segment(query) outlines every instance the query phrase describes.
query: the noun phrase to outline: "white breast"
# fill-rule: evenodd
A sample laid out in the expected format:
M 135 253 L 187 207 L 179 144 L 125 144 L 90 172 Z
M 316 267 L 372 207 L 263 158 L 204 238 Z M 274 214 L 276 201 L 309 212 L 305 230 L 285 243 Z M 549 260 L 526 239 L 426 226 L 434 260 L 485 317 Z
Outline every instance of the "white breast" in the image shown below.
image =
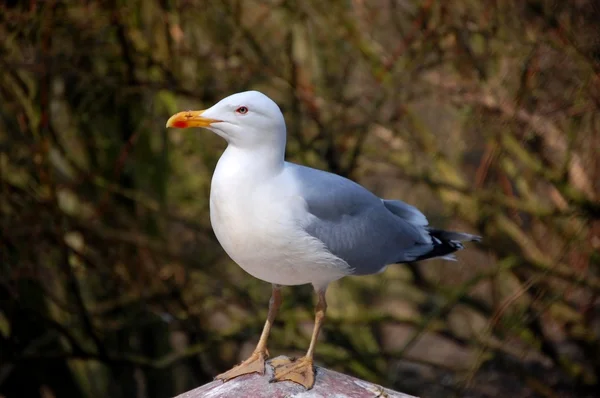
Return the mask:
M 272 283 L 283 285 L 297 285 L 311 283 L 317 286 L 323 286 L 350 273 L 347 263 L 330 253 L 320 241 L 307 234 L 302 228 L 302 223 L 306 221 L 307 215 L 303 199 L 293 193 L 293 189 L 288 186 L 281 186 L 275 181 L 263 184 L 235 175 L 225 176 L 222 171 L 216 170 L 211 187 L 210 207 L 211 223 L 216 236 L 226 252 L 237 264 L 254 277 Z M 276 176 L 275 180 L 282 179 Z

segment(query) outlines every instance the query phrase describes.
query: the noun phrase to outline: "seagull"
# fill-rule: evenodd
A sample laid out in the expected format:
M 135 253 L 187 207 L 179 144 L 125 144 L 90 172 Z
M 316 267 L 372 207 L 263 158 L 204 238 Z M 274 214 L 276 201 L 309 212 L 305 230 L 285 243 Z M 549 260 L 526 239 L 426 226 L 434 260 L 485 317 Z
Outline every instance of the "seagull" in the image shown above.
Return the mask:
M 465 233 L 446 231 L 430 227 L 426 218 L 417 208 L 398 200 L 387 200 L 380 198 L 359 184 L 338 175 L 285 161 L 286 125 L 282 112 L 276 103 L 259 91 L 247 91 L 228 96 L 206 110 L 180 112 L 169 118 L 165 126 L 175 128 L 203 127 L 225 139 L 228 145 L 219 160 L 212 178 L 210 194 L 210 220 L 217 239 L 231 259 L 252 276 L 273 285 L 266 322 L 256 348 L 248 359 L 216 378 L 225 382 L 242 375 L 253 373 L 265 374 L 265 362 L 268 357 L 267 340 L 282 300 L 281 286 L 312 284 L 317 295 L 314 329 L 306 355 L 296 360 L 280 357 L 270 363 L 274 370 L 272 382 L 287 380 L 300 384 L 309 390 L 314 384 L 313 358 L 317 339 L 327 310 L 326 289 L 330 283 L 348 275 L 367 275 L 383 272 L 388 265 L 423 260 L 436 257 L 453 260 L 452 253 L 463 248 L 462 241 L 479 241 L 480 237 Z

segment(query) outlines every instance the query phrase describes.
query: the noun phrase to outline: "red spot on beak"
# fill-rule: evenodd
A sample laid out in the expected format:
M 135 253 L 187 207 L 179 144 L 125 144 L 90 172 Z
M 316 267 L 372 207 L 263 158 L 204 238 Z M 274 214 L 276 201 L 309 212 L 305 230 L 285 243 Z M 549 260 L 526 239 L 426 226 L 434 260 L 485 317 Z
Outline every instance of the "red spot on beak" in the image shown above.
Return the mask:
M 182 120 L 177 120 L 179 121 L 175 121 L 172 126 L 176 128 L 184 128 L 188 127 L 188 123 L 187 122 Z

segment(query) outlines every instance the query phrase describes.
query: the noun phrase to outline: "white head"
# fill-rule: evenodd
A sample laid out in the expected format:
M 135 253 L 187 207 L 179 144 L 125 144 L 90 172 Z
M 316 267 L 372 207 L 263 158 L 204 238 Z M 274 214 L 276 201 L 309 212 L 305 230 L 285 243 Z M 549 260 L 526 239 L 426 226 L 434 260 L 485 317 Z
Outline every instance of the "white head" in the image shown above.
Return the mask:
M 265 146 L 278 149 L 285 146 L 286 136 L 286 128 L 284 119 L 281 111 L 277 104 L 265 95 L 257 91 L 248 91 L 231 95 L 223 99 L 208 109 L 201 111 L 189 111 L 177 113 L 168 120 L 167 127 L 183 128 L 196 127 L 205 127 L 227 140 L 228 143 L 239 148 L 252 149 L 264 148 Z

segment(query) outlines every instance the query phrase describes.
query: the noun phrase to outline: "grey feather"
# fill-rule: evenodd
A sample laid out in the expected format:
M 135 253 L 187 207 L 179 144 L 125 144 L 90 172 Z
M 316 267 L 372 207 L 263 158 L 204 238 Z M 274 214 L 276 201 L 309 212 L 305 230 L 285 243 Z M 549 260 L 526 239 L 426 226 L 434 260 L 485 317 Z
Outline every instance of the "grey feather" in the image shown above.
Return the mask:
M 383 200 L 385 207 L 390 211 L 396 215 L 415 225 L 426 226 L 428 225 L 428 221 L 424 214 L 420 212 L 417 208 L 401 201 L 397 200 Z
M 376 273 L 389 264 L 416 260 L 432 250 L 433 244 L 431 236 L 426 228 L 426 218 L 415 208 L 400 201 L 384 201 L 356 183 L 337 175 L 289 163 L 290 169 L 301 186 L 300 191 L 307 205 L 307 210 L 314 216 L 305 228 L 306 232 L 323 242 L 330 252 L 346 261 L 357 275 Z

